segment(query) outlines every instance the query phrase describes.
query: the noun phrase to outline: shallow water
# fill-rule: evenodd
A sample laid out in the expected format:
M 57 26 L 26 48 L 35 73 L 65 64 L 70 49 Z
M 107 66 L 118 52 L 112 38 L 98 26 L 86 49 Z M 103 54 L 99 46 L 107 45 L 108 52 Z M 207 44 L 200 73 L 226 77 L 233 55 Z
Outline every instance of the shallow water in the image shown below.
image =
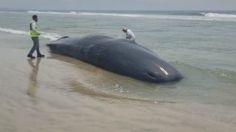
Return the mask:
M 236 63 L 235 58 L 236 54 L 235 37 L 236 33 L 234 29 L 236 25 L 235 21 L 214 21 L 184 20 L 152 18 L 151 19 L 103 16 L 76 16 L 41 14 L 40 24 L 44 32 L 51 33 L 56 33 L 62 36 L 64 35 L 81 36 L 92 33 L 111 35 L 118 37 L 123 37 L 119 29 L 123 26 L 129 27 L 135 31 L 138 43 L 157 52 L 162 58 L 166 60 L 179 70 L 185 77 L 182 81 L 174 83 L 162 84 L 154 84 L 148 83 L 122 76 L 106 71 L 78 60 L 50 53 L 45 45 L 50 40 L 41 38 L 41 46 L 42 52 L 48 57 L 38 60 L 27 60 L 26 55 L 32 44 L 30 39 L 26 35 L 9 32 L 4 31 L 0 32 L 0 67 L 1 71 L 0 80 L 0 131 L 8 132 L 43 131 L 49 132 L 78 131 L 142 131 L 227 131 L 232 132 L 236 130 L 236 68 L 235 70 Z M 0 28 L 27 31 L 28 20 L 32 14 L 25 12 L 0 12 L 2 18 Z M 63 23 L 59 23 L 63 17 L 68 19 L 63 19 Z

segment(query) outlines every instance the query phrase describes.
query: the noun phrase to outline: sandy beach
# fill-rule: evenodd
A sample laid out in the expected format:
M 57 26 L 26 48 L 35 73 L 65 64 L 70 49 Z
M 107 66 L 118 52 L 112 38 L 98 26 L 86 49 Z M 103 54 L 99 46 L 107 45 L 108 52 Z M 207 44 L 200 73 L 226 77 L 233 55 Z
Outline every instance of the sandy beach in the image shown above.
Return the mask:
M 236 132 L 236 106 L 232 106 L 217 104 L 212 104 L 183 101 L 172 102 L 155 100 L 137 99 L 133 96 L 128 96 L 128 94 L 117 94 L 113 91 L 108 89 L 110 87 L 118 87 L 117 82 L 126 80 L 130 85 L 134 87 L 138 85 L 140 86 L 147 84 L 132 79 L 111 73 L 74 59 L 52 54 L 50 54 L 45 44 L 48 40 L 41 39 L 41 50 L 47 56 L 41 59 L 29 60 L 25 57 L 32 44 L 31 40 L 26 36 L 14 35 L 6 33 L 0 33 L 0 87 L 0 132 L 76 132 L 80 131 L 89 132 L 102 132 L 106 131 L 121 132 Z

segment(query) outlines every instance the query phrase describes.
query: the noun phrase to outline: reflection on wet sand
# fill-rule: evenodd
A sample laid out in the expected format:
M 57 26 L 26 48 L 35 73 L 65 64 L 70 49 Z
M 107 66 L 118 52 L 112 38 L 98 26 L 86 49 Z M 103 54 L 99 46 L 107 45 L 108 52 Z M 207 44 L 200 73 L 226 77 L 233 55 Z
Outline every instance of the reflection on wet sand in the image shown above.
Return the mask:
M 35 63 L 34 64 L 34 60 L 30 59 L 28 59 L 28 64 L 31 66 L 32 70 L 29 77 L 29 82 L 27 91 L 27 95 L 32 96 L 30 97 L 35 97 L 37 90 L 37 77 L 39 68 L 39 64 L 41 60 L 40 58 L 37 58 Z

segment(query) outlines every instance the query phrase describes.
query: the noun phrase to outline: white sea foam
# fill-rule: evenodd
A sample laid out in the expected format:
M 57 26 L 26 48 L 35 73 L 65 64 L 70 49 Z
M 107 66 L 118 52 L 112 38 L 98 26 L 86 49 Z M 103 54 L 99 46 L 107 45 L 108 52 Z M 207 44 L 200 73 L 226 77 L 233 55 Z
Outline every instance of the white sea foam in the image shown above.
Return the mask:
M 28 11 L 28 13 L 39 14 L 59 15 L 64 15 L 83 16 L 99 16 L 122 17 L 133 18 L 137 18 L 156 19 L 163 19 L 180 20 L 199 21 L 231 21 L 236 22 L 236 15 L 231 14 L 227 14 L 209 13 L 201 13 L 201 16 L 180 15 L 173 15 L 155 14 L 134 14 L 116 13 L 108 13 L 90 12 L 73 12 L 75 11 L 68 12 L 64 12 L 46 11 Z
M 203 13 L 205 12 L 201 13 L 202 15 L 206 17 L 219 18 L 236 18 L 236 14 L 228 14 L 214 13 Z
M 56 33 L 49 33 L 41 32 L 42 34 L 40 35 L 44 38 L 46 38 L 52 41 L 55 40 L 56 40 L 62 37 L 62 36 Z
M 29 32 L 25 31 L 17 30 L 13 29 L 5 28 L 0 27 L 0 32 L 5 32 L 13 34 L 24 35 L 25 35 L 29 36 Z M 44 38 L 51 40 L 56 40 L 61 37 L 59 34 L 53 33 L 49 33 L 41 32 L 41 36 Z
M 67 12 L 63 12 L 47 11 L 27 11 L 28 13 L 35 14 L 43 14 L 58 15 L 78 15 L 93 16 L 111 16 L 126 17 L 144 17 L 147 15 L 137 14 L 130 14 L 114 13 L 103 13 L 87 12 L 73 12 L 75 11 Z
M 80 12 L 76 14 L 81 15 L 86 15 L 90 16 L 88 15 L 93 16 L 113 16 L 117 17 L 115 16 L 120 17 L 135 17 L 133 18 L 138 17 L 154 17 L 152 15 L 148 15 L 136 14 L 129 14 L 115 13 L 99 13 L 85 12 Z
M 28 11 L 28 13 L 41 14 L 59 15 L 66 15 L 70 14 L 84 16 L 104 16 L 121 17 L 138 18 L 151 18 L 156 19 L 154 18 L 159 19 L 170 19 L 187 20 L 200 20 L 202 19 L 194 16 L 192 18 L 192 16 L 170 15 L 158 15 L 142 14 L 133 14 L 117 13 L 104 13 L 88 12 L 61 12 L 45 11 Z
M 25 35 L 29 35 L 29 32 L 17 30 L 5 28 L 0 27 L 0 31 L 3 32 L 11 33 L 14 34 Z
M 48 11 L 27 11 L 28 13 L 35 14 L 46 14 L 59 15 L 76 15 L 77 13 L 73 11 L 69 12 L 62 12 Z

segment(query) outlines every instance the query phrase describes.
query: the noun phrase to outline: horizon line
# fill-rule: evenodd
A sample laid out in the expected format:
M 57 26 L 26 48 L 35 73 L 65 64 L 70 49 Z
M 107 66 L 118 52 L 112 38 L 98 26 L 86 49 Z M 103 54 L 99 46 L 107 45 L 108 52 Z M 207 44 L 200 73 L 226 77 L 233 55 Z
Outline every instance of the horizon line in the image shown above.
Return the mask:
M 0 8 L 0 11 L 236 11 L 236 10 L 232 10 L 228 9 L 227 10 L 223 9 L 190 9 L 192 10 L 186 9 L 172 9 L 166 10 L 168 9 L 148 9 L 150 10 L 144 9 L 110 9 L 112 10 L 108 9 L 16 9 L 4 8 Z

